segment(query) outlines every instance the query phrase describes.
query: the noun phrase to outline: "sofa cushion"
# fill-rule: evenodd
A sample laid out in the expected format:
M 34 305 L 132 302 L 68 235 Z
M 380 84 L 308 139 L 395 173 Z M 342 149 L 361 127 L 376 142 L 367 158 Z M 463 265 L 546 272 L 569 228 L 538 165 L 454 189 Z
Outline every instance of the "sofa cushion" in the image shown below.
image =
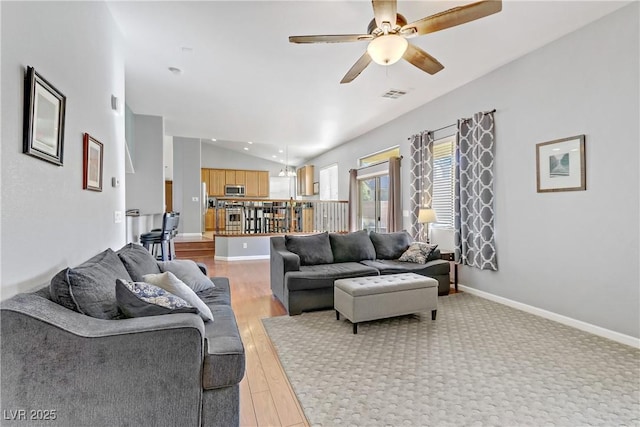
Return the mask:
M 198 313 L 204 321 L 210 321 L 214 320 L 213 316 L 209 307 L 196 295 L 194 291 L 172 273 L 170 272 L 164 272 L 166 273 L 154 274 L 148 274 L 143 276 L 144 281 L 155 285 L 183 299 L 197 309 Z
M 350 262 L 358 262 L 362 260 L 371 260 L 375 259 L 376 255 L 375 249 L 370 239 L 366 230 L 359 231 L 345 234 L 334 233 L 330 233 L 329 237 L 334 260 L 335 263 Z
M 330 264 L 334 262 L 328 232 L 323 233 L 308 235 L 285 235 L 285 243 L 287 250 L 296 254 L 299 256 L 301 265 L 309 265 Z
M 51 300 L 67 308 L 92 317 L 103 319 L 114 319 L 120 317 L 116 296 L 115 285 L 117 279 L 131 281 L 132 279 L 117 255 L 110 248 L 75 267 L 62 270 L 51 281 L 50 286 Z
M 421 264 L 408 262 L 403 262 L 396 260 L 377 260 L 373 261 L 365 260 L 360 263 L 369 267 L 375 268 L 382 274 L 395 274 L 407 272 L 412 272 L 430 277 L 441 275 L 449 274 L 450 268 L 449 262 L 444 260 L 439 260 L 429 261 L 425 264 Z
M 117 253 L 118 256 L 131 277 L 132 280 L 138 282 L 142 281 L 142 276 L 146 274 L 154 274 L 161 273 L 156 261 L 149 251 L 139 244 L 129 243 L 120 249 Z
M 197 292 L 214 287 L 214 283 L 203 273 L 198 265 L 193 260 L 172 260 L 156 262 L 162 272 L 170 272 L 192 289 L 195 292 Z
M 202 386 L 206 390 L 229 386 L 239 383 L 244 376 L 245 364 L 244 348 L 231 306 L 219 305 L 211 308 L 216 322 L 205 322 L 205 353 L 202 380 Z
M 213 310 L 213 307 L 217 305 L 231 305 L 229 280 L 225 277 L 214 277 L 210 279 L 215 283 L 215 287 L 196 292 L 196 294 L 209 308 Z
M 297 291 L 333 287 L 333 283 L 336 279 L 379 275 L 378 271 L 374 268 L 366 266 L 360 263 L 346 262 L 348 263 L 339 263 L 310 266 L 301 266 L 299 271 L 293 271 L 285 273 L 285 286 L 290 291 Z
M 438 246 L 421 242 L 413 242 L 405 252 L 399 257 L 398 261 L 405 262 L 409 262 L 421 264 L 425 264 L 427 261 L 430 255 L 435 249 Z
M 180 313 L 197 313 L 197 309 L 190 305 L 183 299 L 163 289 L 151 284 L 142 282 L 128 282 L 117 278 L 116 283 L 116 296 L 119 307 L 126 317 L 141 317 Z
M 393 259 L 398 259 L 408 248 L 412 240 L 411 236 L 405 231 L 389 233 L 379 233 L 371 231 L 369 236 L 374 246 L 376 253 L 376 258 L 385 260 L 386 259 L 392 260 Z

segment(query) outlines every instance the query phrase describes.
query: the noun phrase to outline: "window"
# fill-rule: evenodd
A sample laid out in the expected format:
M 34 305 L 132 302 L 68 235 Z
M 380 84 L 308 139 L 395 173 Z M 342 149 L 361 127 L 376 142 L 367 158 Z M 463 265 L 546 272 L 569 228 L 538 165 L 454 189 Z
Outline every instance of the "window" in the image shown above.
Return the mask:
M 388 202 L 389 178 L 388 174 L 378 176 L 370 177 L 358 180 L 359 194 L 359 211 L 358 216 L 361 229 L 378 232 L 387 232 L 388 228 Z
M 388 160 L 392 157 L 400 157 L 400 150 L 399 145 L 395 147 L 391 148 L 363 157 L 359 159 L 359 167 L 373 165 Z
M 432 207 L 436 212 L 439 221 L 432 226 L 436 227 L 453 229 L 454 225 L 454 184 L 455 150 L 455 136 L 451 136 L 434 141 L 433 149 L 433 178 Z
M 321 169 L 319 175 L 319 194 L 320 200 L 338 200 L 338 164 L 334 164 L 328 166 Z

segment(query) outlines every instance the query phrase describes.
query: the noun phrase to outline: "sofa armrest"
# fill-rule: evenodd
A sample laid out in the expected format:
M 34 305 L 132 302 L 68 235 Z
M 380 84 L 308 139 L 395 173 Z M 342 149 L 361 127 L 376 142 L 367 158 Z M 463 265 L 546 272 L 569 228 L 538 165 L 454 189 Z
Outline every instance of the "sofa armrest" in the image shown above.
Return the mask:
M 284 244 L 284 238 L 281 236 L 274 236 L 270 238 L 270 271 L 271 287 L 273 295 L 277 297 L 280 301 L 284 303 L 284 293 L 285 275 L 287 272 L 300 270 L 300 259 L 298 255 L 287 250 Z
M 31 294 L 20 294 L 0 304 L 2 357 L 1 370 L 3 409 L 18 408 L 28 410 L 55 410 L 56 425 L 199 425 L 204 344 L 204 324 L 198 315 L 180 314 L 118 320 L 95 319 L 69 310 L 41 297 Z

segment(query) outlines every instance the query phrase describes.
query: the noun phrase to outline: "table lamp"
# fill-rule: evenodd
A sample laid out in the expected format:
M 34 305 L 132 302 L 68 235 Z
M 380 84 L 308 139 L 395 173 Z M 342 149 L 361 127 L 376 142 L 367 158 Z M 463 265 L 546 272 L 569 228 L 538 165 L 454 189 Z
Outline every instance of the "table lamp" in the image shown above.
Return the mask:
M 430 243 L 429 234 L 429 223 L 437 222 L 437 218 L 435 210 L 430 208 L 420 208 L 418 218 L 418 223 L 425 224 L 427 229 L 426 238 L 426 243 Z

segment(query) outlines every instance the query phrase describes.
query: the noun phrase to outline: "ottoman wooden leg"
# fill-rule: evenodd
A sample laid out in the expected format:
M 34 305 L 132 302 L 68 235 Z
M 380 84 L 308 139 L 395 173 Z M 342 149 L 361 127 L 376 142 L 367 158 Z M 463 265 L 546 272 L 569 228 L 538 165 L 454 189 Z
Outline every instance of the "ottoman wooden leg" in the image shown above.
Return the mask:
M 431 314 L 432 320 L 436 320 L 437 310 L 432 310 Z
M 357 334 L 357 323 L 353 323 L 353 334 Z
M 340 320 L 340 314 L 338 310 L 336 310 L 336 320 Z

